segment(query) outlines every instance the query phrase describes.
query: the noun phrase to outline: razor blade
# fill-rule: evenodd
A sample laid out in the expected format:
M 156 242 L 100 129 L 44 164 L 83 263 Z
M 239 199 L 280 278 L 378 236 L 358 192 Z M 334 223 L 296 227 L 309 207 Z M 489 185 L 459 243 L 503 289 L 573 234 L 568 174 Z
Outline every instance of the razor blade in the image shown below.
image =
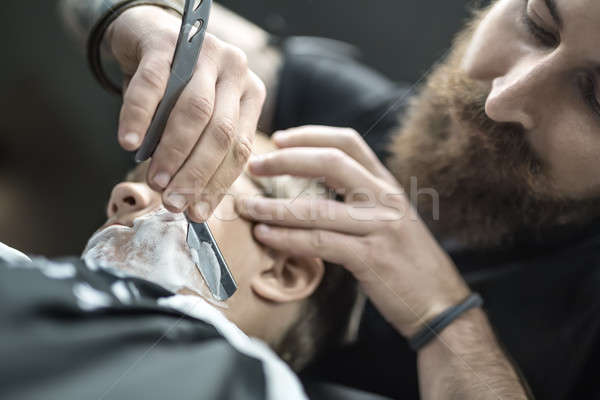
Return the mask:
M 225 301 L 234 294 L 237 289 L 237 285 L 218 247 L 207 223 L 196 223 L 188 219 L 188 223 L 187 242 L 191 252 L 194 261 L 200 270 L 209 289 L 214 298 L 219 301 Z

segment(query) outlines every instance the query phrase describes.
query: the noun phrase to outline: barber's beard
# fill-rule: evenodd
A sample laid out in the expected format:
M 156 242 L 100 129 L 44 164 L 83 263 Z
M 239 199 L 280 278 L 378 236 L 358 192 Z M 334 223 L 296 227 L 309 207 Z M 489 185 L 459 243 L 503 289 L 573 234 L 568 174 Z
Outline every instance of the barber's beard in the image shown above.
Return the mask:
M 484 84 L 466 77 L 461 70 L 460 63 L 476 27 L 485 15 L 480 12 L 457 38 L 452 51 L 446 60 L 437 66 L 409 107 L 401 129 L 393 140 L 388 165 L 407 192 L 415 178 L 419 189 L 433 189 L 439 194 L 439 214 L 432 196 L 428 193 L 417 196 L 415 207 L 439 239 L 450 239 L 471 247 L 490 247 L 513 242 L 517 233 L 537 236 L 552 228 L 569 224 L 581 224 L 600 214 L 598 200 L 571 200 L 559 196 L 552 186 L 546 167 L 527 142 L 522 125 L 492 121 L 485 113 L 485 104 L 490 88 Z

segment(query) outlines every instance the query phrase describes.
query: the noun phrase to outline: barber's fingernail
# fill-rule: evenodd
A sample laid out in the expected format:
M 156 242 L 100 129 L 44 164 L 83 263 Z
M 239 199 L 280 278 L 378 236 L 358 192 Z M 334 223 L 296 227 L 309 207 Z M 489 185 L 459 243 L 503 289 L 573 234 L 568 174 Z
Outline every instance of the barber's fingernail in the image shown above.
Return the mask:
M 171 206 L 176 208 L 180 210 L 184 208 L 186 204 L 186 199 L 183 195 L 175 193 L 168 194 L 167 201 Z
M 164 172 L 159 172 L 161 173 L 156 174 L 153 180 L 156 185 L 163 189 L 167 187 L 171 180 L 171 179 L 170 175 Z
M 282 131 L 277 131 L 279 132 L 274 133 L 272 137 L 272 140 L 276 142 L 281 142 L 285 140 L 288 136 L 286 132 Z
M 257 235 L 268 235 L 271 231 L 271 230 L 267 225 L 263 224 L 260 224 L 256 226 L 255 231 Z
M 194 205 L 194 212 L 196 215 L 204 220 L 207 220 L 209 216 L 209 206 L 207 203 L 203 202 L 199 202 Z
M 255 154 L 251 156 L 250 161 L 252 163 L 262 163 L 265 159 L 266 158 L 265 155 L 261 154 Z
M 264 155 L 255 155 L 251 157 L 249 164 L 250 172 L 255 173 L 260 173 L 263 168 L 264 162 L 266 158 Z
M 127 133 L 124 137 L 123 139 L 125 144 L 129 146 L 135 146 L 138 144 L 139 140 L 139 136 L 135 133 Z

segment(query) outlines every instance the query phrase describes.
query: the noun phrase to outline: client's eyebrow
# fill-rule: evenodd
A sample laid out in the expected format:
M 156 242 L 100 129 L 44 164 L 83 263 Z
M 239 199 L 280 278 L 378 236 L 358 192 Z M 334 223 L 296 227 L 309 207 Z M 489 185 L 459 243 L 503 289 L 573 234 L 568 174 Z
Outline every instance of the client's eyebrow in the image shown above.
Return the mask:
M 555 23 L 558 27 L 560 29 L 562 29 L 563 23 L 562 19 L 558 10 L 558 8 L 555 0 L 544 0 L 545 3 Z

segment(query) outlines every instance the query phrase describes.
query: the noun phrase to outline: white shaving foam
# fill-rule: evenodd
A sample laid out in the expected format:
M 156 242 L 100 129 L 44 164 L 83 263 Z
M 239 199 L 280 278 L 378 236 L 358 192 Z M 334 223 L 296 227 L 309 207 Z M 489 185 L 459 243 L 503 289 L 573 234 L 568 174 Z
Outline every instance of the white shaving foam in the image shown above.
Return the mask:
M 217 257 L 210 244 L 206 242 L 201 242 L 198 249 L 190 249 L 194 260 L 203 260 L 204 264 L 204 269 L 203 269 L 206 279 L 210 282 L 221 282 L 221 269 Z M 222 285 L 217 285 L 217 298 L 222 298 L 227 297 Z
M 112 304 L 112 300 L 110 296 L 104 292 L 98 290 L 89 285 L 86 281 L 82 283 L 76 283 L 73 288 L 73 292 L 78 301 L 78 305 L 84 310 L 91 311 L 108 307 Z
M 82 257 L 90 268 L 117 269 L 121 272 L 134 277 L 139 277 L 160 285 L 175 293 L 190 291 L 200 296 L 215 305 L 226 309 L 225 303 L 216 301 L 212 296 L 193 260 L 191 253 L 186 241 L 188 223 L 184 215 L 172 213 L 163 208 L 135 219 L 132 228 L 120 225 L 112 225 L 94 234 L 90 239 L 83 253 Z

